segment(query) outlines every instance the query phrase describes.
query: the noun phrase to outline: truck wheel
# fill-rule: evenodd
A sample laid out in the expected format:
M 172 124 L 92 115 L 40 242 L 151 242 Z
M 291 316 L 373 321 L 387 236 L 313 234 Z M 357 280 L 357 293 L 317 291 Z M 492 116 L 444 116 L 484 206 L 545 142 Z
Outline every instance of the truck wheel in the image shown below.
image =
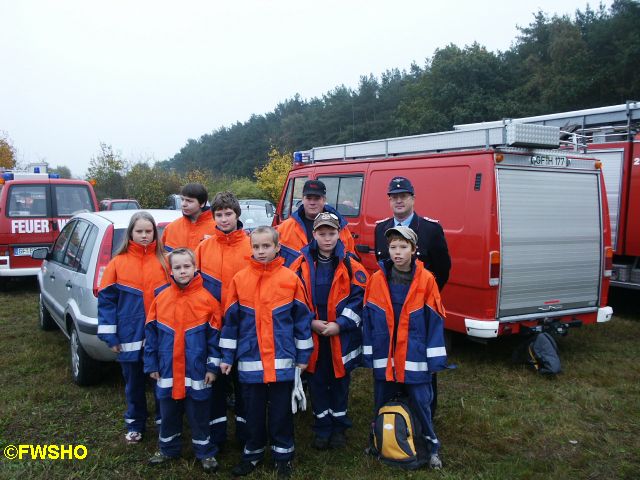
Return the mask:
M 39 326 L 41 330 L 47 331 L 54 330 L 57 326 L 53 318 L 43 302 L 42 295 L 41 293 L 39 296 Z
M 72 324 L 70 334 L 70 349 L 71 371 L 73 382 L 80 386 L 86 386 L 94 384 L 98 379 L 99 364 L 95 360 L 88 356 L 81 344 L 79 338 L 75 325 Z
M 444 338 L 445 346 L 447 353 L 448 357 L 452 352 L 453 340 L 453 332 L 449 330 L 445 330 L 444 333 Z

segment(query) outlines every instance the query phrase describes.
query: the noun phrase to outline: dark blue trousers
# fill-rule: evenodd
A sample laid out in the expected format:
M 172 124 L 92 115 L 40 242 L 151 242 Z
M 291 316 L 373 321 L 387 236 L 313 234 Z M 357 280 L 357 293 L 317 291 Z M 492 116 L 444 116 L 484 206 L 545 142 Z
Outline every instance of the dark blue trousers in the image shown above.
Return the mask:
M 289 460 L 293 458 L 294 452 L 294 431 L 293 416 L 291 408 L 291 398 L 293 382 L 277 382 L 265 384 L 240 383 L 246 414 L 247 439 L 243 453 L 243 460 L 255 461 L 263 459 L 268 439 L 271 446 L 273 460 Z
M 144 370 L 143 361 L 137 362 L 120 362 L 123 376 L 125 383 L 125 395 L 127 407 L 124 418 L 127 431 L 145 432 L 146 422 L 148 415 L 145 392 L 146 382 L 146 377 Z
M 176 457 L 180 455 L 182 443 L 181 439 L 183 427 L 183 417 L 185 413 L 190 427 L 193 447 L 196 458 L 201 459 L 217 455 L 217 445 L 210 440 L 208 420 L 209 416 L 209 400 L 198 401 L 188 397 L 181 400 L 175 400 L 171 398 L 159 400 L 162 418 L 159 437 L 159 449 L 165 456 Z
M 350 372 L 340 379 L 335 377 L 328 338 L 321 338 L 318 358 L 314 374 L 308 374 L 307 379 L 314 417 L 313 431 L 318 437 L 329 438 L 333 432 L 343 432 L 353 425 L 347 414 L 348 399 L 350 380 Z
M 227 427 L 228 423 L 227 408 L 227 396 L 232 390 L 235 394 L 235 404 L 234 408 L 235 416 L 235 433 L 237 441 L 243 446 L 246 441 L 246 423 L 243 400 L 239 383 L 238 378 L 237 368 L 233 368 L 230 375 L 219 375 L 216 380 L 212 395 L 210 406 L 210 417 L 209 422 L 211 439 L 218 445 L 225 443 L 227 439 Z
M 420 384 L 408 384 L 375 380 L 374 385 L 374 392 L 375 414 L 377 414 L 378 409 L 397 395 L 404 393 L 409 397 L 412 410 L 421 424 L 423 435 L 431 449 L 431 453 L 438 453 L 440 445 L 434 430 L 430 407 L 432 399 L 432 387 L 431 382 Z

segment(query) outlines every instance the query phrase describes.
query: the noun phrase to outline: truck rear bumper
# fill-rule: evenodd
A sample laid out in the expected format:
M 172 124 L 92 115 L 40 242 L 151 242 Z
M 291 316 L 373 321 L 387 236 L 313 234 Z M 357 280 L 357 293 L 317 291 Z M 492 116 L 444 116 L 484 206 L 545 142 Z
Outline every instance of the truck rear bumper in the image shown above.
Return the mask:
M 35 276 L 40 271 L 40 267 L 30 268 L 11 268 L 7 265 L 9 257 L 0 257 L 0 260 L 4 259 L 8 260 L 3 264 L 0 261 L 0 277 L 12 277 Z
M 500 322 L 496 320 L 478 320 L 466 318 L 464 320 L 467 335 L 479 338 L 497 338 Z
M 611 306 L 607 306 L 598 309 L 597 318 L 597 323 L 602 323 L 607 322 L 611 320 L 613 314 L 613 310 Z

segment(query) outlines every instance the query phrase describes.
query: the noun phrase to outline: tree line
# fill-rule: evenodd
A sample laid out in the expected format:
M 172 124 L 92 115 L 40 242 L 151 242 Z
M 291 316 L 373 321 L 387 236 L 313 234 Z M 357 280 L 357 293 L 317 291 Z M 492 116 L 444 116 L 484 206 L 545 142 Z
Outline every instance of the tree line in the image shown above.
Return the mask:
M 519 34 L 509 50 L 493 52 L 476 43 L 463 47 L 451 44 L 438 49 L 422 66 L 413 63 L 408 70 L 391 69 L 377 77 L 373 75 L 362 76 L 356 89 L 341 85 L 319 97 L 303 100 L 298 94 L 278 104 L 274 110 L 264 115 L 254 115 L 247 121 L 218 129 L 197 139 L 192 139 L 172 158 L 158 164 L 159 168 L 185 173 L 197 169 L 239 177 L 250 177 L 269 160 L 268 153 L 273 147 L 280 152 L 289 152 L 318 146 L 448 130 L 455 124 L 534 115 L 623 103 L 627 100 L 640 98 L 640 76 L 635 72 L 640 59 L 640 3 L 632 0 L 615 0 L 609 9 L 603 6 L 576 11 L 574 15 L 549 16 L 539 11 L 528 26 L 519 28 Z

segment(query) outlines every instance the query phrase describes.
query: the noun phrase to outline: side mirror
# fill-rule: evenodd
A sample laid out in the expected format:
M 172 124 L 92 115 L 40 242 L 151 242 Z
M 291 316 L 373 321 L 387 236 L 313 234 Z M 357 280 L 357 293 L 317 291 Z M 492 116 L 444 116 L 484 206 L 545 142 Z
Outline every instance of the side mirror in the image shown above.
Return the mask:
M 39 247 L 41 248 L 37 248 L 31 253 L 31 258 L 35 259 L 42 260 L 48 259 L 49 249 L 46 247 Z

